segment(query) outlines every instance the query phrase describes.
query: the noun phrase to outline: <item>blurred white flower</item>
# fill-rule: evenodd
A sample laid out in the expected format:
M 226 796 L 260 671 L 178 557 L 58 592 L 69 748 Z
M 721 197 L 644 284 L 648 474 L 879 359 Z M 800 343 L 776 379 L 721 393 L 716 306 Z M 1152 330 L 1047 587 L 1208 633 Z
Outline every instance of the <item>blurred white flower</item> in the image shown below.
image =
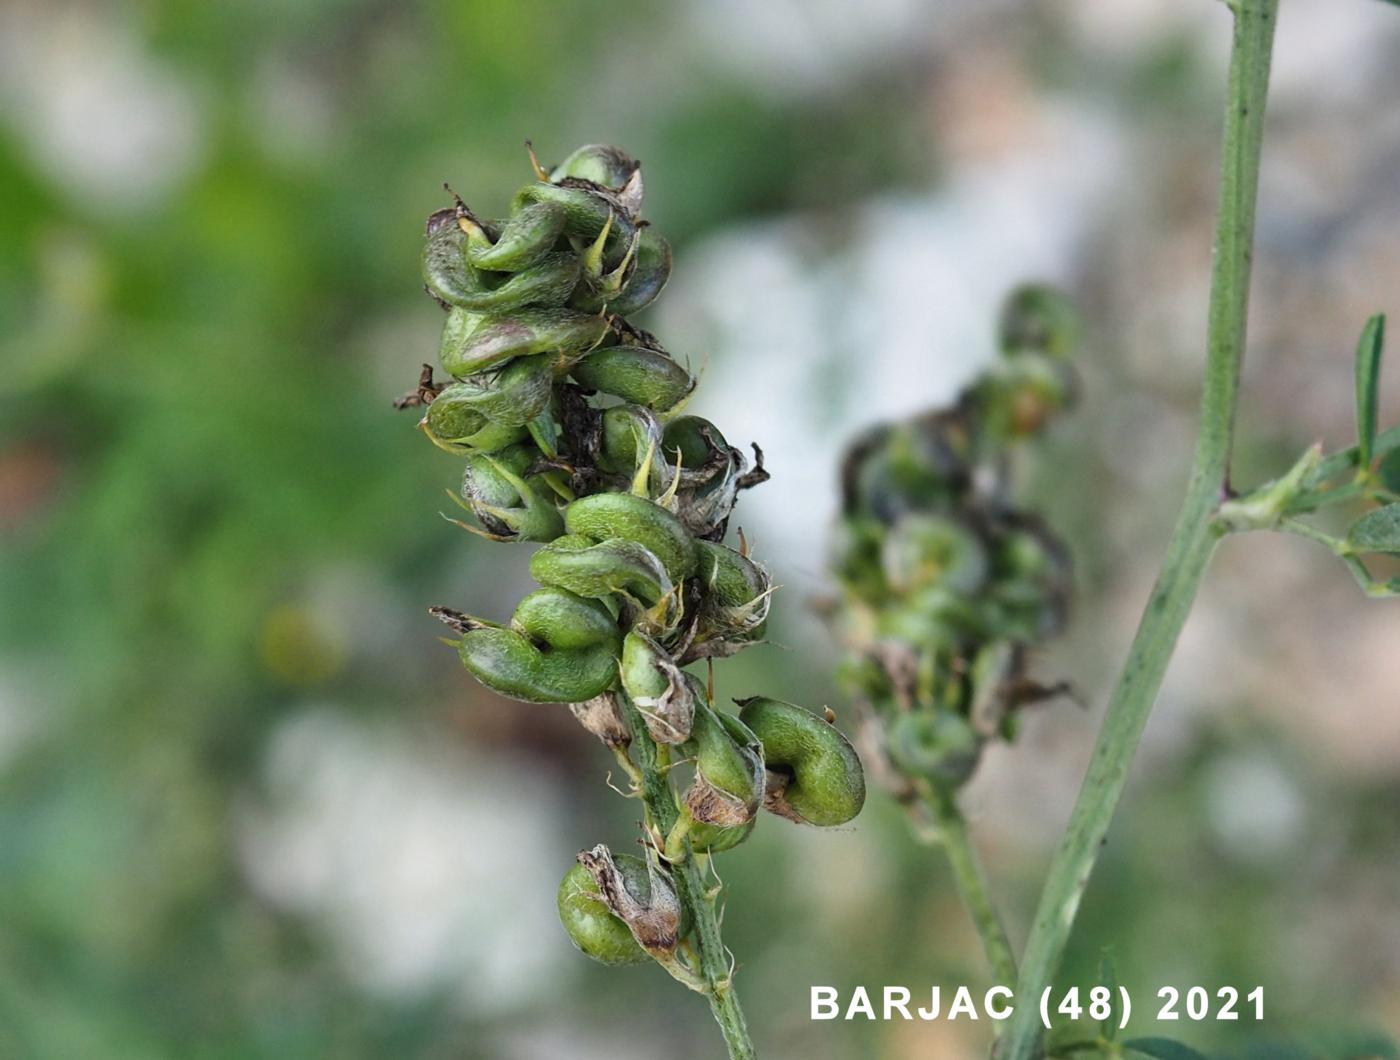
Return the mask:
M 1223 851 L 1237 861 L 1258 863 L 1275 861 L 1286 856 L 1299 845 L 1307 829 L 1307 808 L 1298 784 L 1275 759 L 1259 752 L 1244 752 L 1219 760 L 1211 765 L 1204 782 L 1206 821 Z
M 111 209 L 131 209 L 159 200 L 184 180 L 201 160 L 204 132 L 192 84 L 146 52 L 135 35 L 115 18 L 85 6 L 12 5 L 0 11 L 0 119 L 12 127 L 49 179 L 78 198 Z
M 547 940 L 562 937 L 554 916 L 554 892 L 568 841 L 549 825 L 563 814 L 562 795 L 537 768 L 497 752 L 487 758 L 357 721 L 329 708 L 311 708 L 287 720 L 272 735 L 265 764 L 266 798 L 250 799 L 239 820 L 240 861 L 254 888 L 270 903 L 320 924 L 348 974 L 369 992 L 390 999 L 411 1000 L 435 993 L 456 993 L 464 1010 L 486 1013 L 536 1001 L 564 969 Z

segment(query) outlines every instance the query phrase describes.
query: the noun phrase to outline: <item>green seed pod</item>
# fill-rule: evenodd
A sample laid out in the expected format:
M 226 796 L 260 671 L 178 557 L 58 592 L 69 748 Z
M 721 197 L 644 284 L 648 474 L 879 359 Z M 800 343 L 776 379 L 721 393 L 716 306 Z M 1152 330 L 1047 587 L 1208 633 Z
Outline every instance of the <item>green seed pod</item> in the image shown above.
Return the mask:
M 466 253 L 469 263 L 479 269 L 518 273 L 535 265 L 555 247 L 563 231 L 565 216 L 561 209 L 550 203 L 526 203 L 499 226 L 500 234 L 495 240 L 479 225 L 466 220 L 467 236 Z
M 622 316 L 628 316 L 646 307 L 658 297 L 668 281 L 672 270 L 673 256 L 670 244 L 650 227 L 643 227 L 640 232 L 635 258 L 635 264 L 620 293 L 608 303 L 608 310 Z
M 687 810 L 696 821 L 727 828 L 737 828 L 754 819 L 764 789 L 764 759 L 759 741 L 738 718 L 712 709 L 701 695 L 696 703 L 688 749 L 692 746 L 696 764 L 696 777 L 685 796 Z
M 649 960 L 649 956 L 636 940 L 628 926 L 611 912 L 594 877 L 584 865 L 575 863 L 563 877 L 557 893 L 557 906 L 560 920 L 574 945 L 585 955 L 605 965 L 620 966 L 640 963 Z M 645 880 L 645 866 L 639 859 L 621 854 L 615 858 L 623 872 L 638 880 Z
M 634 629 L 624 637 L 620 672 L 622 687 L 642 714 L 652 738 L 658 742 L 673 745 L 683 743 L 690 737 L 696 697 L 686 675 L 667 652 L 652 637 Z
M 630 403 L 608 407 L 602 414 L 602 435 L 600 445 L 599 468 L 614 474 L 632 477 L 649 451 L 658 472 L 663 475 L 666 470 L 662 445 L 662 431 L 656 416 L 648 409 Z
M 475 312 L 501 313 L 531 305 L 562 306 L 580 279 L 581 263 L 577 255 L 566 252 L 546 254 L 527 270 L 511 274 L 486 271 L 468 262 L 469 238 L 456 223 L 448 223 L 431 230 L 423 251 L 422 268 L 425 285 L 438 297 L 449 304 Z
M 524 427 L 495 423 L 470 408 L 459 404 L 450 397 L 435 414 L 433 409 L 441 399 L 441 394 L 421 422 L 421 426 L 437 446 L 449 451 L 479 454 L 493 454 L 525 440 L 528 434 Z
M 698 560 L 696 575 L 702 587 L 701 613 L 696 623 L 694 641 L 687 658 L 722 657 L 733 654 L 744 647 L 761 639 L 765 630 L 771 597 L 772 581 L 763 567 L 727 546 L 706 541 L 696 541 Z
M 667 423 L 663 437 L 663 446 L 667 458 L 673 462 L 679 461 L 682 468 L 679 494 L 675 506 L 676 514 L 695 536 L 705 538 L 720 535 L 735 502 L 744 465 L 743 456 L 727 443 L 724 437 L 710 421 L 697 416 L 682 416 Z
M 613 916 L 626 926 L 638 946 L 653 958 L 664 961 L 673 955 L 680 940 L 690 929 L 690 923 L 685 917 L 671 878 L 659 866 L 625 855 L 615 856 L 602 844 L 578 854 L 578 862 L 593 877 L 604 905 Z
M 687 836 L 694 851 L 698 853 L 717 854 L 735 848 L 746 840 L 754 830 L 756 823 L 756 817 L 739 826 L 728 828 L 701 822 L 696 822 L 691 825 Z
M 527 270 L 510 274 L 494 273 L 483 274 L 488 282 L 487 290 L 457 299 L 454 303 L 470 310 L 498 315 L 529 306 L 552 307 L 565 305 L 580 278 L 581 264 L 577 256 L 567 252 L 549 254 Z
M 515 445 L 490 454 L 470 454 L 465 462 L 461 496 L 489 533 L 505 538 L 546 542 L 560 536 L 564 532 L 563 517 L 553 499 L 553 493 L 541 475 L 526 476 L 528 469 L 541 458 L 540 452 L 531 445 Z
M 882 550 L 883 569 L 887 584 L 898 593 L 914 593 L 935 586 L 967 595 L 978 589 L 986 580 L 988 565 L 986 550 L 971 529 L 951 517 L 928 514 L 908 514 L 900 518 L 889 531 Z
M 1065 294 L 1047 285 L 1029 284 L 1015 289 L 1008 297 L 1002 309 L 999 328 L 1000 345 L 1004 354 L 1022 350 L 1034 350 L 1058 359 L 1068 358 L 1078 345 L 1081 323 L 1077 309 Z
M 610 145 L 590 144 L 577 149 L 550 172 L 549 177 L 552 182 L 558 183 L 567 179 L 580 179 L 613 190 L 621 190 L 634 176 L 641 165 L 638 161 L 619 149 Z
M 506 696 L 527 702 L 550 703 L 579 703 L 601 695 L 613 686 L 617 675 L 616 657 L 621 647 L 621 636 L 615 618 L 605 605 L 557 588 L 545 587 L 526 596 L 516 608 L 511 629 L 488 627 L 471 629 L 462 636 L 458 652 L 465 667 L 485 685 Z
M 839 825 L 853 819 L 864 805 L 865 781 L 860 761 L 848 740 L 831 724 L 795 705 L 758 696 L 741 703 L 740 719 L 749 726 L 761 742 L 768 778 L 764 801 L 765 809 L 797 822 L 825 826 Z
M 608 268 L 620 264 L 630 247 L 636 233 L 636 223 L 620 198 L 601 189 L 537 182 L 525 186 L 517 194 L 513 203 L 513 213 L 530 203 L 542 203 L 557 207 L 565 215 L 563 230 L 566 235 L 591 243 L 607 231 L 601 260 Z
M 678 458 L 684 468 L 698 469 L 712 462 L 716 454 L 724 452 L 730 448 L 722 433 L 710 420 L 694 415 L 683 415 L 665 423 L 663 438 L 667 455 L 673 460 Z
M 982 742 L 967 719 L 950 711 L 916 711 L 901 714 L 890 728 L 887 738 L 890 758 L 900 769 L 912 775 L 921 776 L 950 787 L 958 787 L 970 778 L 980 758 Z
M 608 329 L 608 322 L 603 318 L 564 308 L 532 308 L 518 311 L 501 318 L 477 318 L 476 324 L 468 330 L 460 323 L 454 323 L 452 313 L 444 333 L 441 361 L 444 369 L 455 378 L 463 379 L 514 358 L 545 353 L 555 354 L 558 364 L 565 365 L 600 341 Z
M 546 354 L 534 357 L 516 359 L 494 376 L 483 375 L 448 385 L 435 397 L 424 418 L 424 429 L 443 448 L 462 448 L 491 453 L 523 439 L 526 425 L 547 409 L 553 392 L 553 375 Z
M 644 546 L 660 560 L 673 583 L 690 576 L 694 571 L 697 559 L 695 545 L 684 525 L 675 516 L 650 500 L 630 494 L 604 493 L 582 498 L 569 504 L 564 513 L 565 527 L 570 534 L 581 535 L 598 541 L 616 539 L 633 541 Z
M 663 352 L 638 347 L 618 346 L 595 350 L 574 364 L 571 370 L 574 379 L 581 385 L 663 413 L 673 408 L 688 396 L 695 386 L 695 379 L 688 371 Z
M 650 607 L 672 592 L 672 584 L 660 560 L 645 547 L 633 541 L 613 539 L 595 543 L 591 538 L 571 534 L 559 537 L 535 552 L 530 561 L 530 573 L 543 584 L 561 586 L 581 596 L 600 599 L 615 594 L 625 595 Z

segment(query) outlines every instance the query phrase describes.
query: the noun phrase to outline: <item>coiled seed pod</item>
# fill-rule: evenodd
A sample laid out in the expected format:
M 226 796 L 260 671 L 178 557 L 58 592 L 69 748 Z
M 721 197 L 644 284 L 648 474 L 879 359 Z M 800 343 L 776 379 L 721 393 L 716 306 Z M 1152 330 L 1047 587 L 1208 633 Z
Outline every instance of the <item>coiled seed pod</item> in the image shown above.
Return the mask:
M 490 533 L 504 539 L 550 541 L 564 533 L 564 519 L 551 500 L 551 489 L 544 475 L 530 475 L 529 470 L 543 458 L 538 449 L 529 445 L 515 445 L 493 453 L 476 453 L 468 456 L 464 470 L 461 494 L 468 507 Z
M 663 413 L 671 409 L 689 396 L 695 385 L 695 379 L 688 371 L 661 351 L 627 346 L 618 346 L 594 350 L 572 367 L 571 374 L 581 385 Z
M 464 665 L 480 682 L 510 698 L 539 703 L 568 703 L 589 700 L 607 691 L 617 678 L 616 660 L 622 642 L 615 618 L 603 604 L 557 588 L 545 587 L 526 596 L 517 607 L 509 629 L 484 625 L 464 633 L 459 643 L 459 654 Z
M 673 592 L 673 585 L 661 561 L 647 548 L 636 542 L 623 539 L 611 539 L 596 543 L 591 538 L 570 534 L 558 538 L 536 552 L 530 562 L 531 574 L 541 583 L 563 587 L 581 596 L 602 599 L 619 593 L 649 605 L 656 603 Z
M 467 236 L 466 256 L 470 265 L 479 270 L 517 273 L 531 268 L 552 251 L 563 231 L 565 215 L 552 205 L 541 203 L 528 203 L 506 220 L 494 236 L 472 217 L 463 217 L 459 211 L 453 211 Z
M 455 307 L 448 316 L 451 336 L 445 331 L 441 359 L 444 370 L 461 380 L 514 358 L 550 352 L 556 364 L 556 370 L 565 370 L 581 355 L 601 341 L 608 331 L 607 321 L 601 317 L 566 308 L 545 308 L 533 307 L 499 318 L 483 317 Z
M 683 524 L 672 514 L 646 498 L 624 493 L 604 493 L 577 499 L 565 509 L 564 524 L 569 533 L 597 541 L 616 539 L 632 541 L 646 548 L 656 556 L 673 582 L 689 577 L 694 571 L 697 559 L 695 543 Z
M 797 822 L 823 826 L 840 825 L 854 818 L 864 805 L 865 781 L 859 759 L 849 742 L 832 724 L 795 705 L 761 696 L 741 702 L 740 720 L 749 727 L 761 743 L 767 776 L 764 805 L 769 811 Z

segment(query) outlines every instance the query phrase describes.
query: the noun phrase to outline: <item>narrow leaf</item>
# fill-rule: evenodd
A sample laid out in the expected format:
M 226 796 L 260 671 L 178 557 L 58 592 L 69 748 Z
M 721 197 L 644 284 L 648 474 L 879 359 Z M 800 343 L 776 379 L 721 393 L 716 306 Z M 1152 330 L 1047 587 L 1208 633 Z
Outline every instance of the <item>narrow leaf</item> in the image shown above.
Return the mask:
M 1169 1039 L 1153 1037 L 1128 1040 L 1123 1044 L 1127 1049 L 1155 1060 L 1209 1060 L 1203 1054 L 1181 1043 Z
M 1376 314 L 1367 321 L 1357 346 L 1355 362 L 1358 436 L 1359 440 L 1359 464 L 1363 469 L 1369 467 L 1372 458 L 1377 430 L 1378 398 L 1378 381 L 1384 340 L 1385 318 L 1384 314 Z
M 1381 485 L 1386 489 L 1396 493 L 1400 493 L 1400 448 L 1394 448 L 1389 450 L 1381 460 L 1377 468 L 1377 474 Z
M 1352 525 L 1347 535 L 1347 543 L 1354 552 L 1400 553 L 1400 503 L 1395 503 L 1369 512 Z

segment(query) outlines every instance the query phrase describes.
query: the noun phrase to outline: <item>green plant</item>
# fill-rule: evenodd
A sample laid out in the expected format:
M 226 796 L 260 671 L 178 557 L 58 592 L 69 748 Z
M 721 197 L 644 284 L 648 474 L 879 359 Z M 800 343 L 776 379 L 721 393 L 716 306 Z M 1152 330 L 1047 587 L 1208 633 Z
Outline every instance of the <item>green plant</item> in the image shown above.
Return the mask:
M 1243 493 L 1231 487 L 1230 458 L 1245 334 L 1256 201 L 1270 61 L 1279 0 L 1226 0 L 1234 18 L 1201 427 L 1188 491 L 1162 568 L 1110 703 L 1077 804 L 1048 874 L 1019 972 L 957 806 L 956 791 L 970 776 L 987 741 L 1014 735 L 1016 706 L 1062 688 L 1037 686 L 1025 674 L 1025 649 L 1060 627 L 1068 592 L 1067 555 L 1044 526 L 1008 503 L 1005 452 L 1008 443 L 1038 430 L 1073 391 L 1063 358 L 1075 330 L 1071 308 L 1044 289 L 1026 288 L 1012 297 L 1002 323 L 1002 350 L 1012 355 L 974 383 L 951 409 L 876 430 L 854 444 L 843 466 L 843 511 L 834 567 L 841 590 L 836 624 L 851 652 L 841 672 L 848 690 L 867 707 L 869 758 L 943 843 L 995 975 L 1016 985 L 1017 1004 L 994 1053 L 1001 1060 L 1077 1054 L 1195 1056 L 1194 1050 L 1162 1038 L 1114 1042 L 1114 1031 L 1044 1049 L 1036 999 L 1051 986 L 1134 752 L 1195 595 L 1218 542 L 1234 533 L 1276 529 L 1318 542 L 1340 557 L 1370 597 L 1400 596 L 1400 577 L 1377 578 L 1367 557 L 1400 555 L 1400 427 L 1378 432 L 1378 381 L 1386 322 L 1380 314 L 1368 320 L 1355 351 L 1358 444 L 1327 456 L 1315 445 L 1277 480 Z M 1302 518 L 1335 506 L 1352 509 L 1349 529 L 1333 534 Z
M 1162 566 L 1108 707 L 1079 797 L 1049 871 L 1022 960 L 1017 992 L 1019 1003 L 997 1048 L 1000 1060 L 1029 1060 L 1039 1054 L 1042 1034 L 1034 1000 L 1054 979 L 1085 890 L 1127 777 L 1130 764 L 1189 610 L 1218 543 L 1233 533 L 1271 529 L 1298 534 L 1323 544 L 1341 558 L 1370 596 L 1400 594 L 1400 579 L 1377 580 L 1364 558 L 1369 554 L 1400 554 L 1400 512 L 1397 475 L 1400 428 L 1377 434 L 1376 393 L 1384 320 L 1373 317 L 1364 330 L 1357 354 L 1358 445 L 1323 457 L 1319 446 L 1308 450 L 1287 473 L 1272 482 L 1240 494 L 1230 478 L 1231 452 L 1245 342 L 1256 205 L 1269 78 L 1279 0 L 1227 0 L 1234 17 L 1200 427 L 1189 486 Z M 1339 537 L 1323 531 L 1301 517 L 1335 505 L 1375 505 Z
M 842 468 L 842 508 L 832 565 L 841 593 L 832 621 L 848 653 L 841 674 L 845 688 L 863 708 L 866 756 L 915 816 L 918 835 L 943 845 L 997 980 L 1014 983 L 1016 965 L 957 801 L 958 790 L 971 778 L 987 742 L 1014 738 L 1020 707 L 1061 690 L 1036 684 L 1028 674 L 1028 650 L 1062 628 L 1072 587 L 1068 551 L 1036 516 L 1014 506 L 1010 458 L 1018 444 L 1037 435 L 1072 401 L 1076 382 L 1069 361 L 1078 327 L 1074 312 L 1064 297 L 1047 288 L 1027 286 L 1013 293 L 1002 312 L 1000 358 L 964 390 L 952 407 L 872 430 L 851 445 Z
M 696 381 L 651 335 L 624 319 L 659 295 L 671 269 L 670 247 L 640 218 L 642 179 L 639 164 L 616 148 L 588 145 L 548 171 L 531 156 L 537 178 L 517 192 L 505 221 L 485 221 L 460 202 L 429 217 L 422 267 L 426 288 L 447 312 L 439 360 L 455 381 L 439 386 L 429 366 L 402 406 L 427 406 L 420 426 L 435 445 L 466 459 L 460 503 L 481 525 L 458 524 L 492 540 L 541 542 L 529 567 L 543 587 L 525 596 L 506 625 L 438 607 L 431 610 L 459 634 L 453 642 L 467 671 L 496 692 L 525 702 L 569 704 L 583 725 L 612 749 L 645 809 L 644 859 L 614 854 L 601 844 L 581 853 L 561 884 L 558 909 L 567 932 L 582 951 L 607 965 L 653 959 L 684 985 L 707 996 L 733 1058 L 755 1055 L 732 982 L 732 962 L 719 934 L 719 877 L 710 878 L 709 856 L 738 845 L 750 834 L 761 803 L 793 820 L 829 826 L 854 818 L 864 799 L 861 763 L 836 728 L 799 707 L 764 699 L 745 701 L 738 716 L 716 708 L 710 688 L 684 667 L 733 654 L 762 640 L 773 590 L 768 574 L 746 551 L 722 544 L 738 493 L 767 479 L 757 447 L 753 469 L 710 421 L 680 412 Z

